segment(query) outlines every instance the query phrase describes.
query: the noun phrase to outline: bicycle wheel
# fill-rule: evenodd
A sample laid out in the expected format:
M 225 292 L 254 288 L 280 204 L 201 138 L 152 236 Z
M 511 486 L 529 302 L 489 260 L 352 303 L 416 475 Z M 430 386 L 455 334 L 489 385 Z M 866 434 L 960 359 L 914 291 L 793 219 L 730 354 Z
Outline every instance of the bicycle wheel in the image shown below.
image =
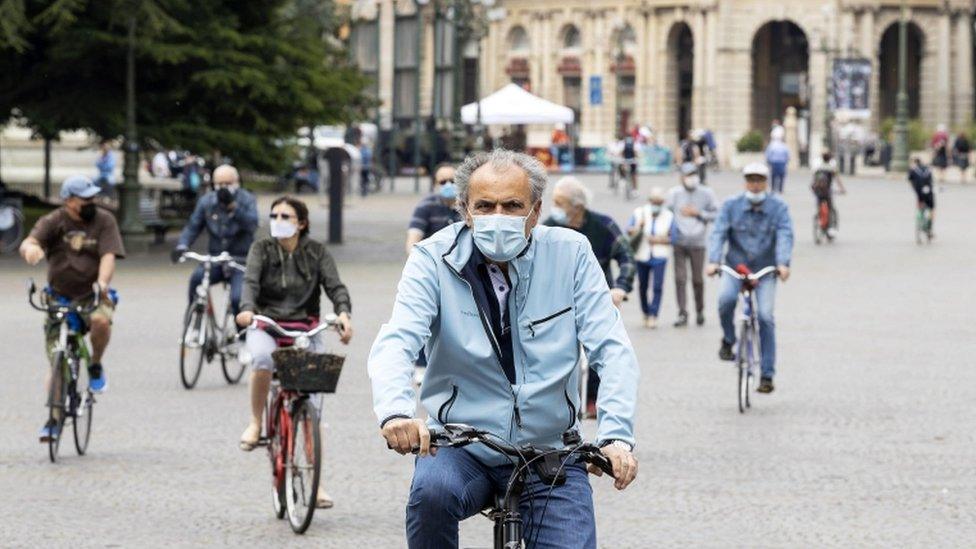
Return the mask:
M 314 514 L 321 466 L 320 459 L 320 439 L 318 415 L 312 403 L 304 398 L 297 406 L 292 416 L 292 435 L 287 448 L 285 474 L 285 493 L 289 522 L 294 532 L 300 534 L 306 531 Z
M 75 447 L 78 455 L 85 455 L 89 444 L 91 429 L 93 418 L 93 410 L 94 398 L 92 393 L 88 389 L 87 371 L 82 372 L 82 368 L 79 368 L 79 376 L 74 388 L 72 398 L 76 401 L 72 406 L 72 421 Z M 85 387 L 85 391 L 77 391 L 78 386 Z
M 235 384 L 239 382 L 243 375 L 246 366 L 238 359 L 238 351 L 242 343 L 236 339 L 236 326 L 235 317 L 229 308 L 226 312 L 222 325 L 217 326 L 220 339 L 219 349 L 222 370 L 225 380 L 230 384 Z
M 737 388 L 738 406 L 739 412 L 744 414 L 749 405 L 749 381 L 750 371 L 748 359 L 749 351 L 749 332 L 747 323 L 743 322 L 740 333 L 738 350 L 736 360 L 738 376 L 738 384 Z
M 268 440 L 269 457 L 272 469 L 272 486 L 273 508 L 277 519 L 283 519 L 286 513 L 284 470 L 284 460 L 282 448 L 284 447 L 284 430 L 280 420 L 281 408 L 274 405 L 276 392 L 272 389 L 269 393 L 266 405 L 266 433 Z
M 49 421 L 55 425 L 58 435 L 48 439 L 49 458 L 52 463 L 56 462 L 65 421 L 66 409 L 66 387 L 64 381 L 65 357 L 64 352 L 57 352 L 52 363 L 52 374 L 50 383 L 48 404 L 49 408 Z
M 12 206 L 6 206 L 0 205 L 0 254 L 7 253 L 12 253 L 16 251 L 22 240 L 23 236 L 24 218 L 20 209 Z
M 180 344 L 180 371 L 182 384 L 187 389 L 192 389 L 198 381 L 206 354 L 206 340 L 207 328 L 204 323 L 204 309 L 195 304 L 191 304 L 185 316 L 185 322 Z

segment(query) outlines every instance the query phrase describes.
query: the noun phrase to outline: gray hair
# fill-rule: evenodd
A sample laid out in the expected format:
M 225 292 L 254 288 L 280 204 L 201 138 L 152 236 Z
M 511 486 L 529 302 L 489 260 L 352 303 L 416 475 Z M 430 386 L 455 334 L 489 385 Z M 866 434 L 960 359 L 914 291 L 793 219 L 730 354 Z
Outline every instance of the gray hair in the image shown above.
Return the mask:
M 533 205 L 541 200 L 546 188 L 548 176 L 544 167 L 537 159 L 525 154 L 503 149 L 496 149 L 488 153 L 477 153 L 467 157 L 457 169 L 455 175 L 455 180 L 458 195 L 456 207 L 463 215 L 467 206 L 470 182 L 471 177 L 476 170 L 485 165 L 489 165 L 495 170 L 505 170 L 514 167 L 522 170 L 528 176 L 531 196 Z
M 588 205 L 590 198 L 590 191 L 576 178 L 572 176 L 567 176 L 560 179 L 554 186 L 554 191 L 561 191 L 567 195 L 571 203 L 575 206 L 584 208 Z

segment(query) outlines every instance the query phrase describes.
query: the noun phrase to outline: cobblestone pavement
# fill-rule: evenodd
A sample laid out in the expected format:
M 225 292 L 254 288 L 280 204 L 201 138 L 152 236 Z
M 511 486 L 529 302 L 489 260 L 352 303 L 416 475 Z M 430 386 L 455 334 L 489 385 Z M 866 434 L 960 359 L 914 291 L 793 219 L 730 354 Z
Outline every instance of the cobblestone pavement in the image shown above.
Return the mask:
M 976 536 L 976 343 L 971 269 L 976 263 L 971 231 L 976 188 L 951 185 L 938 196 L 937 240 L 928 247 L 913 242 L 913 197 L 902 180 L 851 179 L 848 196 L 838 198 L 842 233 L 834 245 L 815 247 L 810 230 L 813 206 L 803 173 L 788 179 L 787 194 L 798 230 L 793 279 L 778 288 L 779 373 L 775 395 L 755 397 L 755 408 L 743 417 L 736 409 L 734 372 L 715 357 L 720 336 L 715 310 L 715 281 L 707 282 L 708 322 L 704 328 L 670 328 L 676 310 L 669 271 L 660 330 L 641 329 L 635 298 L 623 310 L 642 365 L 638 426 L 640 477 L 630 489 L 618 494 L 605 479 L 593 479 L 601 547 L 971 546 Z M 297 537 L 272 515 L 265 453 L 241 454 L 235 443 L 247 420 L 246 388 L 225 385 L 217 368 L 206 369 L 197 389 L 185 392 L 177 379 L 177 345 L 189 266 L 170 266 L 163 249 L 140 250 L 121 264 L 116 282 L 122 296 L 107 364 L 112 390 L 98 401 L 89 456 L 77 457 L 63 447 L 63 460 L 52 466 L 35 437 L 45 415 L 42 400 L 41 317 L 26 307 L 22 280 L 43 275 L 11 258 L 0 258 L 0 297 L 3 380 L 0 389 L 0 545 L 19 547 L 90 546 L 211 546 L 403 547 L 403 510 L 411 473 L 411 461 L 387 451 L 377 435 L 364 363 L 372 338 L 389 313 L 402 260 L 402 233 L 416 197 L 408 193 L 349 200 L 346 245 L 333 248 L 354 299 L 356 332 L 338 394 L 326 398 L 327 444 L 326 481 L 337 507 L 319 512 L 305 537 Z M 606 192 L 605 176 L 586 176 L 595 193 L 595 207 L 623 220 L 634 205 Z M 477 517 L 462 524 L 464 546 L 488 546 L 490 523 Z M 725 171 L 713 183 L 722 197 L 738 188 L 737 177 Z M 324 236 L 325 211 L 315 211 L 313 234 Z M 645 177 L 642 186 L 672 184 L 672 177 Z

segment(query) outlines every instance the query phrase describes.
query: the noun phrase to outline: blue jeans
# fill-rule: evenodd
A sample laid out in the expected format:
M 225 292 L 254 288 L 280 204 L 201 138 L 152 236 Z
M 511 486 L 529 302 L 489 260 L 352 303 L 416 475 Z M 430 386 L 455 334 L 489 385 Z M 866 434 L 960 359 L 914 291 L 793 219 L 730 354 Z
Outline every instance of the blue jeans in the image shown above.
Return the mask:
M 230 297 L 232 305 L 232 310 L 235 315 L 239 312 L 239 308 L 242 292 L 244 273 L 236 270 L 229 270 L 229 276 L 225 275 L 225 271 L 223 267 L 215 264 L 211 269 L 211 276 L 210 281 L 211 285 L 217 284 L 223 282 L 229 282 L 230 286 Z M 203 265 L 198 265 L 194 272 L 192 273 L 189 286 L 189 301 L 192 303 L 196 296 L 196 288 L 202 282 L 204 275 Z
M 776 280 L 773 273 L 762 279 L 754 293 L 756 298 L 759 329 L 762 377 L 773 378 L 775 373 L 775 361 L 776 357 L 774 312 Z M 723 275 L 720 282 L 719 305 L 719 312 L 724 340 L 734 344 L 736 340 L 735 325 L 735 311 L 737 304 L 741 281 L 730 276 Z
M 787 170 L 787 163 L 783 162 L 770 162 L 771 174 L 771 183 L 772 191 L 776 193 L 782 194 Z
M 512 465 L 493 467 L 485 466 L 464 449 L 440 448 L 436 456 L 417 458 L 406 513 L 406 530 L 409 549 L 434 549 L 457 548 L 459 543 L 458 526 L 460 521 L 478 514 L 483 508 L 493 503 L 493 495 L 503 493 L 512 470 Z M 544 522 L 540 524 L 550 485 L 541 482 L 533 473 L 528 479 L 520 504 L 526 547 L 532 549 L 596 549 L 596 536 L 591 487 L 585 470 L 582 465 L 575 464 L 566 466 L 567 483 L 552 490 Z M 490 540 L 479 541 L 479 546 L 490 546 Z M 538 533 L 537 544 L 531 544 Z
M 639 297 L 642 311 L 645 316 L 650 316 L 657 317 L 659 313 L 663 289 L 663 284 L 666 270 L 667 258 L 653 258 L 647 262 L 636 262 L 639 285 Z M 647 293 L 650 285 L 653 290 L 653 295 L 652 300 L 648 304 Z M 653 274 L 653 280 L 650 279 Z

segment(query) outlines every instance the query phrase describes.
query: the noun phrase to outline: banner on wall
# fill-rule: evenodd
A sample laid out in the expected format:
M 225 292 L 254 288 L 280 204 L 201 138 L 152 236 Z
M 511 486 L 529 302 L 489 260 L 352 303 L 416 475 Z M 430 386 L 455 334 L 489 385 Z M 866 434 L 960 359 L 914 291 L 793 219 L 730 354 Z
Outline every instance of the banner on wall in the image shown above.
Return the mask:
M 602 77 L 597 75 L 589 77 L 589 100 L 591 106 L 597 106 L 602 105 L 603 101 L 602 86 Z
M 836 116 L 850 118 L 869 118 L 871 113 L 869 97 L 872 69 L 870 60 L 861 58 L 834 59 L 830 85 L 829 102 L 828 107 L 834 112 Z

